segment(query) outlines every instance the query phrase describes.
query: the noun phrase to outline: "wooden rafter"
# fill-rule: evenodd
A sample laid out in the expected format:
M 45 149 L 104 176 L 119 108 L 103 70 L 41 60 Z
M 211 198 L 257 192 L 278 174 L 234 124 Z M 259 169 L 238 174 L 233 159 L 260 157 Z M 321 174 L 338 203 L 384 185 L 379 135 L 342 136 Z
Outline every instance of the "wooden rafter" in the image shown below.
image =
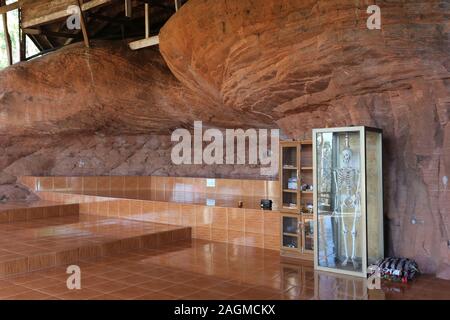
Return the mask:
M 67 1 L 67 5 L 61 5 L 55 12 L 49 8 L 48 13 L 41 16 L 35 15 L 36 16 L 27 17 L 23 22 L 23 27 L 28 28 L 33 27 L 51 22 L 67 17 L 70 15 L 67 10 L 67 6 L 75 4 L 73 1 Z M 82 12 L 84 12 L 97 7 L 108 4 L 112 3 L 113 0 L 92 0 L 81 5 Z M 26 6 L 26 3 L 23 4 Z
M 132 50 L 136 50 L 151 46 L 158 45 L 159 43 L 159 36 L 153 36 L 147 38 L 129 43 L 129 45 Z
M 20 6 L 18 1 L 11 4 L 6 5 L 4 0 L 1 4 L 0 7 L 0 14 L 6 14 L 7 12 L 15 10 L 19 8 L 19 6 Z
M 78 36 L 79 35 L 70 33 L 62 32 L 58 32 L 45 30 L 37 29 L 26 28 L 22 30 L 29 35 L 42 35 L 51 37 L 70 38 L 77 38 Z
M 145 38 L 141 40 L 135 41 L 129 43 L 129 46 L 132 50 L 136 50 L 147 47 L 152 46 L 159 44 L 159 36 L 154 36 L 150 37 L 150 8 L 148 3 L 145 3 Z
M 83 35 L 84 42 L 86 47 L 89 48 L 90 46 L 88 34 L 87 29 L 86 22 L 82 8 L 83 5 L 82 0 L 77 0 L 80 10 L 80 22 Z

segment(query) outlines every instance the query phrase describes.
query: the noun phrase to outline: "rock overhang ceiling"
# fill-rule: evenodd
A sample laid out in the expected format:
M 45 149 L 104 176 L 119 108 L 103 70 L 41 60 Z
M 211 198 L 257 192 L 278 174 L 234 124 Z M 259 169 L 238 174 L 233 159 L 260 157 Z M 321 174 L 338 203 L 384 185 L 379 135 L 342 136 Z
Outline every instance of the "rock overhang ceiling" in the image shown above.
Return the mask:
M 191 89 L 209 96 L 218 103 L 224 104 L 228 110 L 246 111 L 266 116 L 294 135 L 294 128 L 301 130 L 313 127 L 310 114 L 321 115 L 317 125 L 335 125 L 338 116 L 340 124 L 352 124 L 356 120 L 348 110 L 345 98 L 367 97 L 373 94 L 387 93 L 411 89 L 415 80 L 419 77 L 425 80 L 447 79 L 449 71 L 448 63 L 449 33 L 449 3 L 445 1 L 382 1 L 378 3 L 382 10 L 383 30 L 368 30 L 366 24 L 367 16 L 367 2 L 343 1 L 319 1 L 315 0 L 295 1 L 284 0 L 252 1 L 193 1 L 187 3 L 179 13 L 171 18 L 162 29 L 160 35 L 160 49 L 169 67 L 180 81 Z M 371 120 L 367 118 L 361 122 L 368 125 Z
M 44 57 L 0 72 L 0 133 L 8 140 L 9 148 L 16 142 L 17 148 L 1 161 L 11 169 L 21 156 L 20 143 L 31 149 L 31 142 L 14 138 L 20 135 L 46 135 L 50 141 L 57 134 L 91 134 L 95 132 L 111 135 L 161 133 L 166 134 L 175 128 L 192 126 L 194 120 L 203 120 L 206 125 L 224 128 L 237 127 L 280 127 L 288 137 L 297 138 L 310 134 L 311 128 L 329 126 L 368 125 L 384 129 L 385 207 L 388 254 L 415 257 L 426 272 L 437 272 L 441 277 L 450 278 L 450 263 L 448 250 L 450 194 L 442 191 L 442 178 L 450 175 L 450 38 L 450 3 L 442 0 L 376 1 L 382 10 L 382 30 L 369 30 L 365 27 L 367 3 L 363 1 L 277 0 L 244 1 L 240 0 L 190 0 L 164 26 L 160 34 L 160 48 L 164 61 L 156 50 L 148 49 L 133 53 L 120 43 L 98 42 L 89 50 L 77 44 Z M 423 224 L 411 224 L 413 218 L 421 220 Z
M 227 127 L 236 125 L 249 126 L 253 125 L 260 126 L 262 122 L 257 118 L 233 111 L 224 112 L 222 106 L 184 87 L 170 72 L 157 50 L 149 49 L 133 52 L 121 43 L 95 42 L 90 50 L 78 43 L 41 58 L 13 66 L 0 72 L 0 134 L 13 135 L 67 134 L 101 132 L 108 134 L 135 134 L 168 133 L 173 129 L 192 126 L 194 120 L 204 120 L 207 124 Z

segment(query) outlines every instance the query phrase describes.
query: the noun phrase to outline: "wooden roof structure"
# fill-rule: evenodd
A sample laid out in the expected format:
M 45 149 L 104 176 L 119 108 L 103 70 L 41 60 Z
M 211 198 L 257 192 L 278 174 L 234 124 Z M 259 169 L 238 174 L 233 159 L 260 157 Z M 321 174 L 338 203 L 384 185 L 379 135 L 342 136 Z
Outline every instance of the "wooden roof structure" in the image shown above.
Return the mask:
M 5 0 L 0 0 L 0 15 L 6 18 L 6 12 L 18 9 L 19 13 L 21 61 L 33 58 L 25 56 L 25 37 L 28 36 L 35 44 L 40 51 L 39 55 L 58 49 L 65 45 L 82 41 L 89 47 L 90 40 L 124 40 L 130 43 L 130 48 L 137 49 L 159 43 L 159 30 L 186 0 L 20 0 L 7 4 Z M 76 9 L 80 20 L 80 28 L 69 28 L 68 18 L 76 14 Z M 8 47 L 8 32 L 5 32 L 5 39 Z

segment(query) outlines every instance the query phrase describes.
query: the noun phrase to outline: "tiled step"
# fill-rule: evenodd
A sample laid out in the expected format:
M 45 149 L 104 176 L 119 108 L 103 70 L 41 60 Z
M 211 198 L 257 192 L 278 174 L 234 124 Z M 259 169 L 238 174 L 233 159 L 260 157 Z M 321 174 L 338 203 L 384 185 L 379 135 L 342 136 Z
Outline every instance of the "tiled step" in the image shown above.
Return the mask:
M 42 200 L 31 202 L 9 202 L 5 204 L 0 204 L 0 223 L 16 222 L 37 219 L 58 217 L 71 216 L 75 216 L 79 215 L 79 204 L 66 204 L 57 202 Z
M 81 259 L 97 258 L 103 256 L 112 255 L 134 249 L 143 248 L 155 249 L 174 242 L 191 238 L 191 228 L 122 219 L 87 216 L 83 215 L 77 216 L 68 216 L 39 219 L 9 223 L 0 223 L 0 278 L 24 273 L 60 265 L 75 263 Z

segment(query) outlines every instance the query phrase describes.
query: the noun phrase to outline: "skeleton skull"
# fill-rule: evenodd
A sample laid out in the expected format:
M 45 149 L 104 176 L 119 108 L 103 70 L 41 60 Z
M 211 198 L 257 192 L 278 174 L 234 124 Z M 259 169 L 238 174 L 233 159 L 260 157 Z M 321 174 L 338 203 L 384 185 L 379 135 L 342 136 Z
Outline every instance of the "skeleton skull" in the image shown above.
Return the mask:
M 351 150 L 352 149 L 346 148 L 342 151 L 342 161 L 345 166 L 347 166 L 351 163 L 350 162 L 353 154 Z

